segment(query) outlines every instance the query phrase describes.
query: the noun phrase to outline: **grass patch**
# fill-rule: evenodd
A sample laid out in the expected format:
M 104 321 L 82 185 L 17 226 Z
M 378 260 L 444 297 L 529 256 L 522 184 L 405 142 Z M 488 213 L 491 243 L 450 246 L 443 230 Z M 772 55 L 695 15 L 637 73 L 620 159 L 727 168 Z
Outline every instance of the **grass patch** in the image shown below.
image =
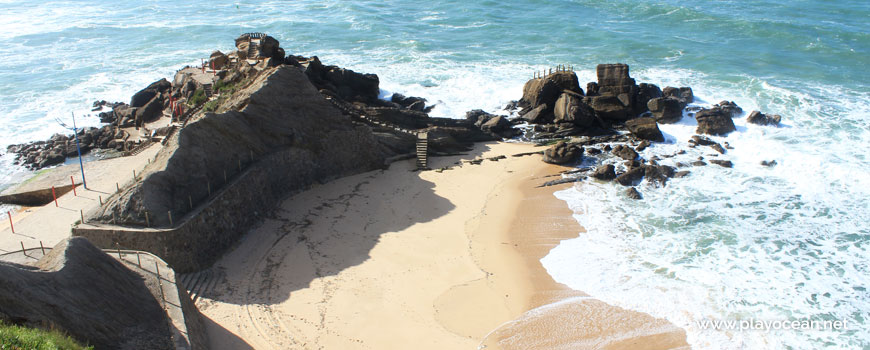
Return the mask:
M 0 349 L 8 350 L 76 350 L 93 349 L 93 346 L 84 346 L 72 338 L 56 330 L 47 331 L 39 329 L 10 325 L 0 322 Z
M 205 103 L 203 110 L 207 112 L 214 112 L 217 108 L 219 104 L 220 100 L 220 99 L 216 100 L 213 100 Z
M 218 93 L 224 94 L 226 93 L 231 94 L 235 92 L 236 90 L 236 84 L 222 80 L 220 80 L 214 84 L 214 90 L 220 92 Z
M 207 100 L 207 98 L 205 95 L 205 90 L 200 88 L 196 90 L 191 98 L 190 97 L 189 103 L 192 108 L 201 104 Z

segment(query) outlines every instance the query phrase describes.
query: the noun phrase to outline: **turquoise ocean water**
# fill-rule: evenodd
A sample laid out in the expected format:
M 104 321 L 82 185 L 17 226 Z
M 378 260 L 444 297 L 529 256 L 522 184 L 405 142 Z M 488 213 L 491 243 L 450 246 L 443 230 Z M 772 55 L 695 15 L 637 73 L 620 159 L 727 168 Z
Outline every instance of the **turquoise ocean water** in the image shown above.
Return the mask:
M 870 349 L 870 266 L 870 173 L 870 2 L 805 0 L 731 1 L 549 1 L 332 1 L 238 2 L 227 4 L 199 1 L 0 1 L 0 146 L 45 138 L 62 130 L 53 120 L 75 111 L 82 126 L 99 126 L 98 118 L 88 116 L 92 100 L 127 101 L 133 92 L 187 64 L 197 64 L 214 49 L 231 50 L 234 38 L 242 32 L 263 31 L 277 38 L 288 54 L 317 55 L 325 62 L 379 75 L 385 91 L 426 97 L 437 106 L 432 115 L 458 118 L 474 107 L 496 112 L 509 101 L 520 97 L 522 84 L 536 71 L 561 63 L 576 66 L 582 82 L 593 80 L 596 63 L 628 62 L 636 79 L 664 86 L 692 86 L 701 106 L 727 99 L 735 101 L 748 112 L 755 109 L 784 116 L 783 128 L 757 127 L 736 119 L 739 131 L 723 139 L 735 147 L 725 157 L 733 161 L 735 168 L 695 168 L 692 175 L 661 188 L 640 185 L 645 201 L 630 201 L 613 185 L 592 183 L 555 193 L 573 208 L 589 233 L 563 243 L 542 260 L 555 279 L 610 303 L 664 317 L 687 330 L 690 343 L 697 349 Z M 700 329 L 698 319 L 848 320 L 847 331 L 729 331 Z M 690 137 L 694 123 L 689 117 L 679 124 L 661 127 L 672 143 L 644 150 L 644 156 L 672 153 Z M 12 165 L 10 155 L 0 155 L 0 188 L 21 180 L 28 172 Z M 709 150 L 694 149 L 683 160 L 709 156 Z M 760 167 L 760 160 L 777 160 L 776 168 Z

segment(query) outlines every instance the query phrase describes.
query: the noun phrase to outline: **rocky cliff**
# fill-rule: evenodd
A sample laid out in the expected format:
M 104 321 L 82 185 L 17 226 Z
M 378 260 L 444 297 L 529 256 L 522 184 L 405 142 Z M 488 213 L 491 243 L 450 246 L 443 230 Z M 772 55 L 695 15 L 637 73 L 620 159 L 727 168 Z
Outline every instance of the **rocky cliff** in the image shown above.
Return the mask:
M 124 224 L 160 226 L 169 224 L 169 211 L 179 218 L 191 210 L 191 203 L 198 204 L 226 184 L 227 180 L 251 164 L 272 154 L 294 159 L 295 166 L 272 183 L 263 184 L 263 190 L 286 193 L 338 177 L 382 167 L 385 156 L 369 127 L 354 124 L 319 93 L 310 82 L 302 70 L 291 66 L 280 66 L 250 71 L 234 85 L 236 91 L 221 99 L 216 100 L 213 111 L 195 117 L 172 138 L 142 175 L 139 185 L 127 189 L 119 196 L 113 197 L 98 215 L 99 219 L 108 222 L 114 218 Z
M 68 333 L 73 337 L 99 349 L 174 349 L 166 314 L 140 276 L 92 245 L 85 238 L 72 238 L 60 243 L 34 266 L 0 262 L 0 319 L 19 324 L 37 327 L 56 328 Z

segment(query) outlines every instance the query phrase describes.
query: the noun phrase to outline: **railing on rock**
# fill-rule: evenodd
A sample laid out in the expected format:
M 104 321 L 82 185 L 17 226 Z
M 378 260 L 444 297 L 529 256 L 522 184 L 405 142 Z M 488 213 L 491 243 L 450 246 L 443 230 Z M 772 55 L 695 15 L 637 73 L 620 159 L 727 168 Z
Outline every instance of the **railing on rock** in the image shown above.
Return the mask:
M 575 72 L 573 65 L 557 65 L 557 66 L 546 69 L 539 72 L 537 71 L 533 72 L 533 79 L 536 79 L 545 77 L 555 73 L 566 72 Z

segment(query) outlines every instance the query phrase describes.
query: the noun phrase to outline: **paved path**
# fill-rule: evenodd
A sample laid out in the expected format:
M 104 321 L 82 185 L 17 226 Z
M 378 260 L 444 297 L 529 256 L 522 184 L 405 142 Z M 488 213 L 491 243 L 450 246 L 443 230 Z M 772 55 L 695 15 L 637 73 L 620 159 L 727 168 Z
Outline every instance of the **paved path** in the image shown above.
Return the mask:
M 81 218 L 81 211 L 87 212 L 99 206 L 99 197 L 107 198 L 116 191 L 116 183 L 123 187 L 132 183 L 133 169 L 138 174 L 158 152 L 161 146 L 158 142 L 136 156 L 116 158 L 85 163 L 85 174 L 87 178 L 88 190 L 80 186 L 76 188 L 77 196 L 72 191 L 58 198 L 56 207 L 54 202 L 41 207 L 26 208 L 12 215 L 15 233 L 11 231 L 7 214 L 2 212 L 2 224 L 0 224 L 0 253 L 20 250 L 22 242 L 26 248 L 39 247 L 40 241 L 47 247 L 52 247 L 63 239 L 69 237 L 71 226 Z M 76 171 L 74 178 L 76 182 L 81 182 L 81 175 Z M 66 171 L 68 170 L 56 167 L 57 171 Z M 68 176 L 62 176 L 65 180 L 69 183 Z

